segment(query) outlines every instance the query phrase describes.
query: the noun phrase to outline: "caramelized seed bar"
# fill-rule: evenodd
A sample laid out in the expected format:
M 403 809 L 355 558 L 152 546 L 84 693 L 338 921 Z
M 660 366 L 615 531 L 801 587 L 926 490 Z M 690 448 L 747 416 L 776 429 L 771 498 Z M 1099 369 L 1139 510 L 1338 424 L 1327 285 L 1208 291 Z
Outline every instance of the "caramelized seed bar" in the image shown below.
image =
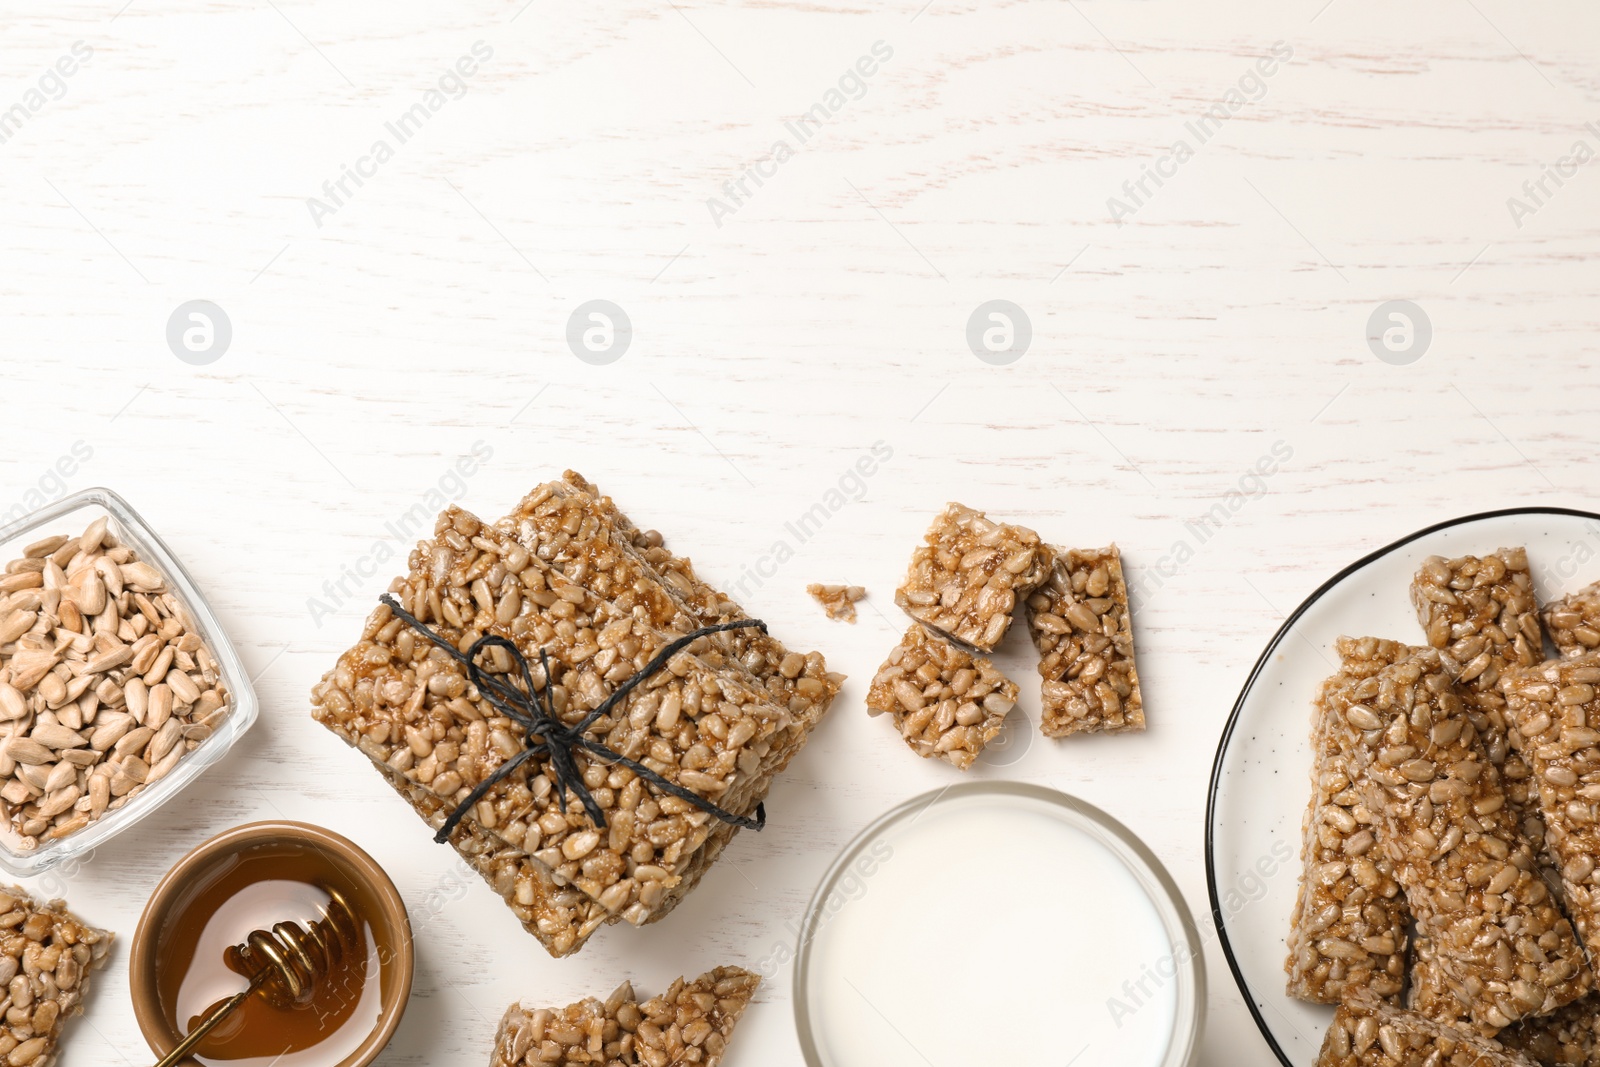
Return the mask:
M 1495 693 L 1500 676 L 1509 667 L 1534 665 L 1543 658 L 1542 633 L 1525 549 L 1503 548 L 1485 557 L 1466 556 L 1451 560 L 1436 556 L 1427 559 L 1415 577 L 1411 589 L 1412 600 L 1430 645 L 1447 653 L 1459 668 L 1457 683 L 1484 692 Z
M 1393 864 L 1421 936 L 1432 939 L 1442 975 L 1475 1026 L 1503 1027 L 1528 1014 L 1546 1014 L 1588 992 L 1591 979 L 1572 929 L 1538 875 L 1531 848 L 1505 803 L 1499 772 L 1488 759 L 1439 651 L 1426 648 L 1348 689 L 1332 692 L 1333 709 L 1342 714 L 1345 738 L 1368 808 L 1380 817 L 1379 841 Z
M 980 512 L 952 502 L 933 522 L 922 545 L 915 550 L 906 578 L 895 595 L 895 602 L 913 618 L 953 641 L 980 652 L 993 652 L 1008 629 L 1017 599 L 1025 596 L 1049 577 L 1049 554 L 1034 531 L 1023 527 L 993 522 Z
M 106 964 L 114 935 L 89 927 L 67 910 L 62 900 L 41 904 L 19 886 L 0 887 L 0 988 L 7 989 L 6 1010 L 0 1026 L 0 1056 L 9 1064 L 46 1067 L 56 1061 L 65 1028 L 71 1018 L 82 1013 L 90 972 Z
M 641 668 L 669 639 L 643 619 L 597 597 L 458 508 L 441 515 L 436 540 L 422 543 L 412 555 L 411 574 L 393 589 L 410 612 L 462 649 L 491 632 L 515 641 L 542 685 L 539 649 L 550 651 L 556 713 L 573 723 Z M 458 666 L 381 605 L 370 618 L 362 640 L 315 689 L 315 716 L 373 759 L 453 804 L 520 749 L 518 728 L 478 695 Z M 680 877 L 679 870 L 710 835 L 712 816 L 675 797 L 655 794 L 630 772 L 579 752 L 578 769 L 609 815 L 607 832 L 595 829 L 575 797 L 559 797 L 551 767 L 535 764 L 493 787 L 474 810 L 480 823 L 616 913 L 640 923 Z M 781 747 L 797 743 L 790 715 L 774 707 L 732 671 L 711 669 L 689 650 L 682 653 L 589 730 L 590 736 L 739 815 L 749 811 L 766 761 L 786 758 Z M 510 657 L 492 650 L 487 657 L 492 674 L 511 669 Z
M 1395 998 L 1402 990 L 1409 912 L 1387 857 L 1376 843 L 1376 818 L 1368 811 L 1350 774 L 1349 759 L 1337 743 L 1341 733 L 1330 692 L 1345 689 L 1410 654 L 1410 647 L 1392 641 L 1341 638 L 1341 671 L 1327 680 L 1312 707 L 1312 796 L 1302 823 L 1302 868 L 1298 893 L 1287 942 L 1288 995 L 1318 1003 L 1337 1004 L 1348 988 L 1365 988 L 1384 998 Z
M 1600 648 L 1600 581 L 1548 604 L 1543 611 L 1543 621 L 1562 656 L 1574 656 Z
M 1047 580 L 1025 600 L 1029 629 L 1040 656 L 1039 672 L 1042 678 L 1042 730 L 1046 736 L 1061 737 L 1080 732 L 1118 732 L 1144 730 L 1145 722 L 1134 653 L 1128 597 L 1118 550 L 1114 545 L 1100 550 L 1048 550 L 1053 557 Z
M 1468 711 L 1491 762 L 1498 766 L 1509 806 L 1538 855 L 1544 851 L 1544 825 L 1531 791 L 1531 770 L 1516 752 L 1498 681 L 1509 670 L 1534 664 L 1543 659 L 1543 641 L 1526 550 L 1506 547 L 1484 557 L 1466 556 L 1451 560 L 1436 556 L 1425 561 L 1412 582 L 1411 597 L 1430 645 L 1442 651 L 1461 688 Z
M 1521 1052 L 1546 1067 L 1600 1067 L 1600 994 L 1591 994 L 1549 1015 L 1523 1020 L 1497 1035 L 1497 1039 L 1509 1049 Z
M 865 703 L 870 714 L 893 713 L 894 722 L 904 742 L 922 757 L 937 757 L 963 770 L 969 768 L 988 742 L 999 734 L 1004 719 L 1016 703 L 1019 688 L 985 657 L 976 657 L 928 633 L 921 625 L 913 623 L 873 678 Z
M 666 993 L 639 1004 L 630 983 L 624 983 L 604 1002 L 592 998 L 564 1009 L 529 1009 L 513 1004 L 504 1015 L 496 1035 L 491 1067 L 545 1067 L 549 1065 L 603 1064 L 607 1067 L 676 1067 L 681 1064 L 714 1067 L 721 1062 L 734 1029 L 759 984 L 759 977 L 738 967 L 720 967 L 693 980 L 677 979 Z
M 1490 1038 L 1389 1005 L 1366 991 L 1359 990 L 1352 992 L 1340 1006 L 1326 1034 L 1315 1067 L 1538 1067 L 1533 1061 Z
M 1511 673 L 1505 681 L 1505 692 L 1518 732 L 1522 753 L 1531 763 L 1540 807 L 1547 826 L 1547 845 L 1559 865 L 1567 906 L 1592 955 L 1600 952 L 1600 873 L 1595 870 L 1600 854 L 1600 672 L 1600 652 L 1590 652 Z

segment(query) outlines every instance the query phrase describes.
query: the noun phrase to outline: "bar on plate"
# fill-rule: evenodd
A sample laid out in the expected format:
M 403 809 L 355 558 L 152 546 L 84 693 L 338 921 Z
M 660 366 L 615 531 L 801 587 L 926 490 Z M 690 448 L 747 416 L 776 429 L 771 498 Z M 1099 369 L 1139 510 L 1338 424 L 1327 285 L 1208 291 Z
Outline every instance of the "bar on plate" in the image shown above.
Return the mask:
M 1390 1005 L 1367 991 L 1355 990 L 1343 1001 L 1326 1033 L 1315 1067 L 1539 1067 L 1522 1053 L 1510 1050 L 1491 1038 Z
M 1342 662 L 1340 671 L 1325 681 L 1312 707 L 1312 796 L 1302 822 L 1301 876 L 1287 944 L 1287 992 L 1294 998 L 1335 1005 L 1349 988 L 1364 988 L 1383 998 L 1396 998 L 1402 989 L 1409 912 L 1389 861 L 1376 841 L 1376 819 L 1366 808 L 1350 770 L 1348 755 L 1341 748 L 1330 690 L 1347 688 L 1410 653 L 1409 647 L 1389 640 L 1341 638 L 1337 646 Z
M 1538 874 L 1533 850 L 1506 804 L 1499 771 L 1486 755 L 1441 652 L 1425 648 L 1346 690 L 1331 690 L 1332 709 L 1342 714 L 1344 738 L 1367 806 L 1380 819 L 1378 838 L 1405 893 L 1420 936 L 1431 939 L 1442 978 L 1474 1027 L 1505 1027 L 1523 1016 L 1549 1013 L 1589 991 L 1590 975 L 1573 930 Z
M 906 577 L 896 592 L 895 602 L 913 618 L 949 639 L 978 652 L 992 653 L 1006 633 L 1018 598 L 1026 596 L 1049 576 L 1049 553 L 1035 532 L 1024 527 L 994 522 L 978 511 L 953 502 L 933 522 L 922 545 L 915 550 Z
M 1144 730 L 1145 720 L 1135 660 L 1128 597 L 1118 550 L 1115 545 L 1100 550 L 1048 550 L 1052 557 L 1048 577 L 1025 600 L 1030 633 L 1040 657 L 1042 729 L 1046 736 L 1062 737 L 1081 732 L 1123 732 Z
M 1600 875 L 1595 866 L 1600 857 L 1600 725 L 1600 652 L 1589 652 L 1513 672 L 1506 679 L 1504 689 L 1518 732 L 1521 749 L 1532 765 L 1538 800 L 1546 825 L 1546 842 L 1559 867 L 1567 906 L 1592 955 L 1600 952 Z
M 1544 624 L 1561 655 L 1573 656 L 1600 649 L 1600 581 L 1545 605 L 1542 614 Z
M 1525 548 L 1502 548 L 1487 556 L 1429 557 L 1416 574 L 1410 594 L 1429 644 L 1441 651 L 1459 683 L 1466 708 L 1491 762 L 1498 766 L 1508 804 L 1543 865 L 1544 827 L 1525 758 L 1517 752 L 1499 683 L 1506 672 L 1536 664 L 1543 659 L 1543 637 Z
M 870 714 L 892 713 L 895 726 L 907 745 L 924 758 L 939 758 L 963 770 L 970 767 L 988 742 L 1000 733 L 1003 721 L 1016 703 L 1019 688 L 989 659 L 971 654 L 935 636 L 914 622 L 873 678 L 865 701 Z

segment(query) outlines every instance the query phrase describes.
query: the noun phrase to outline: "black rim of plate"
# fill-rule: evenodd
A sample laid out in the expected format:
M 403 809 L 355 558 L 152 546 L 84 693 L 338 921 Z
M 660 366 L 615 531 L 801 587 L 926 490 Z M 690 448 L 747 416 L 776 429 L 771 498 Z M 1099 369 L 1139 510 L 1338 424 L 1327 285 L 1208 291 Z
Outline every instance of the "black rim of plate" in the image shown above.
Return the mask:
M 1302 615 L 1314 604 L 1353 573 L 1417 540 L 1442 530 L 1482 520 L 1521 515 L 1559 515 L 1600 521 L 1600 514 L 1577 509 L 1557 507 L 1529 506 L 1480 512 L 1444 521 L 1414 532 L 1369 553 L 1345 567 L 1324 582 L 1296 607 L 1274 634 L 1252 668 L 1231 710 L 1219 742 L 1208 787 L 1205 832 L 1205 868 L 1210 909 L 1220 945 L 1235 982 L 1258 1029 L 1272 1051 L 1284 1067 L 1294 1067 L 1276 1040 L 1239 965 L 1228 937 L 1219 898 L 1214 851 L 1214 830 L 1217 800 L 1224 758 L 1244 704 L 1266 663 Z

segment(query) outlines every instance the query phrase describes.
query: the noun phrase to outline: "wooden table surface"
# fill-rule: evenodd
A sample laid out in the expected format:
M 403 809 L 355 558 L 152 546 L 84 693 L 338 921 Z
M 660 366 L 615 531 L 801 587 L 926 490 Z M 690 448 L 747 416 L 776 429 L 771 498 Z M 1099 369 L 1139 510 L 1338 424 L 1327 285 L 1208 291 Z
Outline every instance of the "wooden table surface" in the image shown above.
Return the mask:
M 1419 526 L 1488 507 L 1587 503 L 1595 433 L 1600 193 L 1600 80 L 1593 62 L 1600 12 L 1573 2 L 1300 0 L 1291 3 L 1070 0 L 719 3 L 711 0 L 345 4 L 65 0 L 7 7 L 0 33 L 0 191 L 9 206 L 0 266 L 4 367 L 0 510 L 24 509 L 82 487 L 110 485 L 143 511 L 196 575 L 254 673 L 264 712 L 252 735 L 186 795 L 55 883 L 88 918 L 130 935 L 149 888 L 181 853 L 222 828 L 258 818 L 310 818 L 357 839 L 391 871 L 412 908 L 419 944 L 416 995 L 383 1065 L 486 1063 L 494 1022 L 512 998 L 557 1005 L 632 978 L 643 991 L 720 963 L 758 964 L 782 947 L 829 858 L 863 825 L 895 802 L 952 780 L 951 768 L 915 759 L 862 707 L 865 683 L 901 628 L 891 592 L 931 513 L 955 498 L 1074 546 L 1119 542 L 1139 592 L 1135 620 L 1150 729 L 1145 735 L 1029 742 L 1021 758 L 970 773 L 1050 784 L 1102 806 L 1146 839 L 1204 919 L 1203 811 L 1215 742 L 1249 666 L 1287 611 L 1343 564 Z M 308 689 L 354 636 L 393 571 L 372 557 L 401 547 L 385 525 L 434 493 L 491 517 L 567 466 L 586 473 L 795 645 L 820 648 L 851 679 L 827 722 L 772 794 L 769 831 L 742 835 L 684 908 L 650 930 L 605 930 L 575 959 L 552 962 L 356 756 L 308 719 Z M 127 1001 L 125 939 L 60 1061 L 67 1067 L 149 1060 Z M 1205 919 L 1210 985 L 1204 1064 L 1271 1065 Z M 727 1065 L 798 1064 L 788 969 L 776 970 L 741 1027 Z M 569 317 L 596 298 L 625 310 L 632 341 L 613 363 L 568 347 Z M 1024 353 L 970 347 L 968 321 L 989 300 L 1011 301 L 1032 327 Z M 856 626 L 828 621 L 802 590 L 811 581 L 859 582 L 872 593 Z M 190 300 L 213 301 L 232 327 L 226 350 L 200 332 L 171 348 L 168 321 Z M 1026 635 L 1013 633 L 1000 657 L 1039 714 Z

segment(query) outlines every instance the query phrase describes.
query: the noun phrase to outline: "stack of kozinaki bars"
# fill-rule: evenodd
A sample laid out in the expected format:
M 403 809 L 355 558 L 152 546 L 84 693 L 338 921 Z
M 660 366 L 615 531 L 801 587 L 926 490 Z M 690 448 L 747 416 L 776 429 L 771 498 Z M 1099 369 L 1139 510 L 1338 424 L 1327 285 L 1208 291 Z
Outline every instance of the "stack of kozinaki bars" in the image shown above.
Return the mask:
M 671 640 L 706 625 L 748 618 L 739 606 L 701 580 L 688 561 L 669 552 L 658 534 L 641 532 L 595 487 L 569 471 L 562 481 L 540 486 L 508 516 L 490 525 L 453 506 L 439 516 L 433 539 L 421 542 L 409 558 L 410 572 L 389 588 L 402 607 L 463 652 L 485 634 L 509 638 L 530 664 L 537 687 L 546 689 L 540 650 L 550 658 L 549 693 L 563 722 L 576 722 L 636 673 Z M 599 831 L 573 794 L 561 795 L 547 760 L 532 759 L 489 790 L 454 831 L 450 840 L 554 957 L 576 952 L 601 923 L 647 924 L 669 913 L 697 883 L 737 830 L 693 804 L 655 789 L 637 775 L 578 750 L 576 761 L 584 783 L 607 817 Z M 775 638 L 751 627 L 702 638 L 642 684 L 585 735 L 735 815 L 750 815 L 825 712 L 842 682 L 817 653 L 790 652 Z M 489 775 L 524 747 L 520 729 L 484 699 L 457 663 L 383 604 L 369 616 L 361 638 L 313 690 L 314 717 L 368 758 L 435 829 Z M 490 647 L 479 661 L 503 678 L 514 664 L 506 650 Z
M 1516 547 L 1480 557 L 1426 559 L 1410 587 L 1427 645 L 1368 638 L 1339 640 L 1340 669 L 1324 683 L 1314 703 L 1312 797 L 1304 819 L 1303 875 L 1288 942 L 1288 992 L 1301 999 L 1342 1006 L 1321 1047 L 1320 1067 L 1423 1067 L 1509 1064 L 1600 1065 L 1600 1003 L 1590 962 L 1600 951 L 1600 591 L 1594 586 L 1546 608 L 1543 615 L 1562 658 L 1548 660 L 1525 550 Z
M 1047 736 L 1143 730 L 1144 716 L 1134 658 L 1128 595 L 1117 547 L 1085 551 L 1054 548 L 1025 527 L 995 522 L 979 512 L 953 502 L 935 520 L 913 558 L 895 601 L 915 621 L 874 677 L 867 699 L 869 714 L 891 713 L 900 737 L 920 756 L 940 758 L 965 771 L 999 733 L 1019 689 L 989 658 L 1007 632 L 1019 599 L 1025 606 L 1031 635 L 1040 655 L 1042 730 Z

